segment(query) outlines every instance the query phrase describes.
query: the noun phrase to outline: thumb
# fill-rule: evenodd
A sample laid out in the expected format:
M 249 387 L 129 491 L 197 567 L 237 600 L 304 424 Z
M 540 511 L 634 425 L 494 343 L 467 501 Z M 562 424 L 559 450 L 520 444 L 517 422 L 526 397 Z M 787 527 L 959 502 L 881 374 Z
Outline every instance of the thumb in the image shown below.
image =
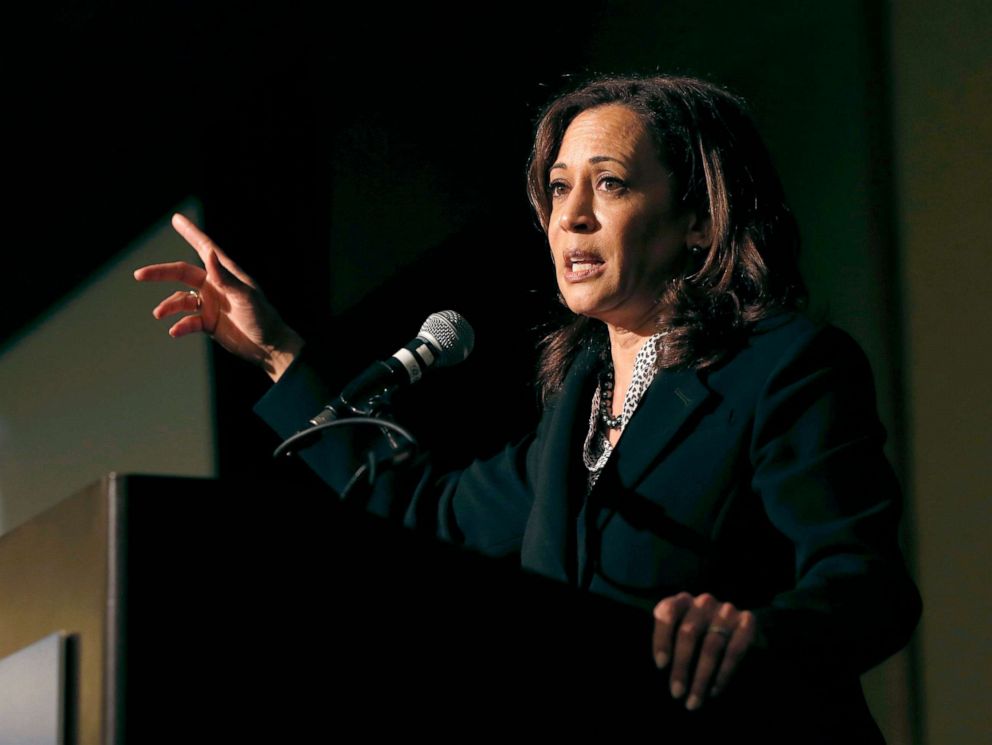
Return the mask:
M 214 280 L 218 287 L 229 290 L 239 290 L 241 283 L 237 277 L 232 273 L 222 264 L 216 251 L 210 250 L 206 258 L 205 265 L 208 273 Z

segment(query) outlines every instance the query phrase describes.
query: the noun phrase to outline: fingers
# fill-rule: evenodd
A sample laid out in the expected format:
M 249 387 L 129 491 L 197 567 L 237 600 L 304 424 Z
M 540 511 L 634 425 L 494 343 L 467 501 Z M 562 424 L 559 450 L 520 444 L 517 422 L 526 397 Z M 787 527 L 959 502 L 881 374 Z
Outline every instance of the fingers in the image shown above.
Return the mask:
M 698 709 L 708 695 L 712 695 L 711 684 L 718 667 L 724 660 L 729 638 L 733 635 L 739 613 L 731 603 L 723 603 L 710 619 L 705 629 L 702 630 L 701 645 L 686 705 L 687 709 L 692 710 Z
M 218 276 L 221 284 L 229 284 L 232 276 L 243 283 L 254 287 L 254 281 L 233 261 L 226 254 L 222 249 L 190 220 L 180 213 L 175 213 L 171 221 L 174 228 L 197 252 L 209 272 Z
M 210 253 L 219 249 L 209 237 L 204 233 L 191 221 L 183 215 L 179 213 L 175 213 L 172 218 L 172 223 L 173 227 L 195 250 L 205 264 Z
M 199 297 L 190 292 L 177 291 L 160 303 L 153 311 L 153 316 L 158 319 L 178 313 L 185 312 L 192 313 L 201 310 Z M 169 328 L 169 334 L 174 338 L 179 338 L 183 336 L 205 330 L 205 323 L 202 315 L 191 315 L 183 317 Z
M 671 682 L 671 691 L 674 698 L 680 698 L 685 694 L 692 679 L 690 668 L 697 656 L 697 651 L 706 652 L 699 649 L 708 635 L 708 628 L 719 604 L 710 594 L 704 594 L 695 598 L 691 603 L 681 622 L 675 635 L 675 644 L 672 661 Z M 712 653 L 713 647 L 708 650 Z
M 198 288 L 202 285 L 206 277 L 205 270 L 185 262 L 175 262 L 149 265 L 135 270 L 134 278 L 139 281 L 173 281 L 183 283 L 191 287 Z
M 228 277 L 234 277 L 242 283 L 254 287 L 255 285 L 254 280 L 248 275 L 232 260 L 220 249 L 216 249 L 211 256 L 216 259 L 215 267 L 217 271 L 223 270 Z
M 750 646 L 755 642 L 757 634 L 757 623 L 753 614 L 749 610 L 740 613 L 736 628 L 729 640 L 723 655 L 723 660 L 710 692 L 711 696 L 718 695 L 726 686 Z
M 195 333 L 203 331 L 203 323 L 202 316 L 196 315 L 184 316 L 170 328 L 169 333 L 173 338 L 179 338 L 188 334 Z
M 655 624 L 653 638 L 653 652 L 657 668 L 664 668 L 671 659 L 672 650 L 675 631 L 692 602 L 692 596 L 687 593 L 682 593 L 678 595 L 666 598 L 657 604 L 654 610 Z
M 238 276 L 233 273 L 223 264 L 219 255 L 216 251 L 211 251 L 205 260 L 208 276 L 213 277 L 217 285 L 226 290 L 241 290 L 243 282 Z
M 199 310 L 200 302 L 197 296 L 187 291 L 177 291 L 161 302 L 152 312 L 153 317 L 160 319 L 172 315 L 185 312 L 195 312 Z
M 671 694 L 676 699 L 686 698 L 686 708 L 693 710 L 699 708 L 708 696 L 715 696 L 726 686 L 740 662 L 756 637 L 756 622 L 752 613 L 739 611 L 732 603 L 722 603 L 709 594 L 693 596 L 686 592 L 660 601 L 654 609 L 655 625 L 653 639 L 653 652 L 657 666 L 661 668 L 671 664 L 670 682 Z

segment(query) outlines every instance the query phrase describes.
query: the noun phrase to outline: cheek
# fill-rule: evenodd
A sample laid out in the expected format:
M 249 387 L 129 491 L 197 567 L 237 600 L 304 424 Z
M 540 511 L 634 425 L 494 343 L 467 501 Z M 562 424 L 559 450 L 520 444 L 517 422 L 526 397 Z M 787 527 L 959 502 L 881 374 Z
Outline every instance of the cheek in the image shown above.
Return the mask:
M 549 233 L 547 246 L 550 260 L 557 270 L 558 266 L 558 256 L 560 252 L 556 250 L 556 241 L 553 233 Z
M 672 223 L 664 213 L 654 213 L 653 214 L 645 215 L 639 226 L 640 236 L 645 245 L 654 245 L 667 239 L 670 235 L 672 231 Z
M 639 242 L 642 247 L 645 263 L 655 266 L 661 265 L 671 265 L 677 262 L 685 248 L 684 239 L 680 231 L 680 224 L 670 219 L 668 215 L 662 214 L 645 221 L 639 236 Z

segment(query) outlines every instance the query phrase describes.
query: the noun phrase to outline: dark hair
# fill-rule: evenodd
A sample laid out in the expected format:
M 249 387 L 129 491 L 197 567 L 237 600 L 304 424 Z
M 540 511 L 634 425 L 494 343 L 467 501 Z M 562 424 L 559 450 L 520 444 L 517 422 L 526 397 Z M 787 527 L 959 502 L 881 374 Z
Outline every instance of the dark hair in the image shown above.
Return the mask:
M 669 330 L 658 358 L 659 368 L 706 367 L 720 360 L 742 340 L 751 324 L 781 309 L 799 307 L 808 296 L 798 268 L 799 233 L 768 152 L 739 99 L 719 87 L 695 78 L 666 76 L 596 78 L 550 102 L 539 121 L 528 167 L 528 196 L 543 230 L 547 233 L 551 210 L 548 173 L 571 121 L 583 111 L 609 104 L 621 104 L 639 115 L 653 138 L 660 158 L 671 174 L 673 192 L 683 208 L 711 218 L 712 243 L 697 255 L 689 255 L 684 276 L 674 277 L 660 293 L 658 324 Z M 538 372 L 538 385 L 543 399 L 559 388 L 572 361 L 583 347 L 597 346 L 604 354 L 609 345 L 604 323 L 572 313 L 563 324 L 544 338 Z

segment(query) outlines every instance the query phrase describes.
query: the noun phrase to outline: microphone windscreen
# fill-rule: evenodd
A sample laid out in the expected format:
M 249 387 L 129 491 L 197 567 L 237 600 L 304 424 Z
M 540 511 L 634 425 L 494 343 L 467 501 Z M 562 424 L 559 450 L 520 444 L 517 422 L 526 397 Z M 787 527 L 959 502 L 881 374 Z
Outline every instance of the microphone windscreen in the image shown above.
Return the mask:
M 465 360 L 474 347 L 474 331 L 468 321 L 455 311 L 448 310 L 434 313 L 426 319 L 418 336 L 426 337 L 435 344 L 442 354 L 435 364 L 440 367 L 454 365 Z

